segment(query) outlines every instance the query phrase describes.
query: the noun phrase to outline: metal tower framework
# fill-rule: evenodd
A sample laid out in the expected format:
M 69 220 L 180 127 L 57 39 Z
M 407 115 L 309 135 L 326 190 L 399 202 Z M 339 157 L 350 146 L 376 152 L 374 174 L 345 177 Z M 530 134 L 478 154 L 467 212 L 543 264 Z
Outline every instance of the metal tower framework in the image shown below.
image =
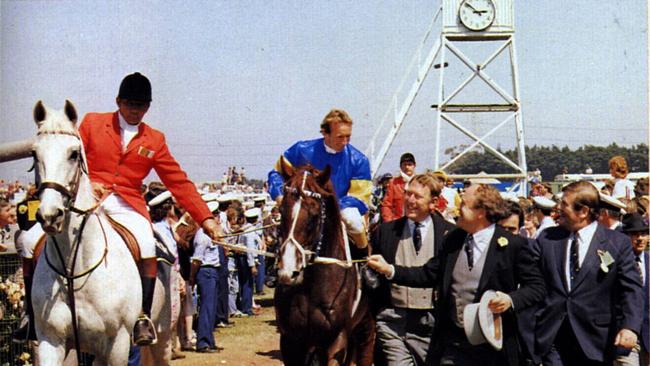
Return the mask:
M 481 176 L 486 177 L 515 179 L 524 183 L 527 176 L 527 169 L 524 145 L 524 134 L 517 73 L 517 66 L 514 33 L 475 37 L 463 35 L 457 35 L 441 34 L 442 44 L 441 63 L 459 60 L 473 73 L 468 77 L 447 96 L 445 94 L 445 69 L 441 70 L 438 92 L 438 104 L 433 106 L 437 111 L 435 168 L 444 171 L 470 151 L 479 145 L 513 169 L 516 173 L 503 173 L 493 172 Z M 441 127 L 443 122 L 448 123 L 471 139 L 473 143 L 468 146 L 457 155 L 444 164 L 440 166 L 441 140 Z M 478 77 L 497 95 L 502 99 L 503 103 L 496 104 L 492 103 L 454 104 L 453 99 L 469 86 L 471 81 Z M 455 114 L 464 114 L 483 113 L 505 115 L 504 119 L 480 137 L 451 116 Z M 516 139 L 516 147 L 518 158 L 516 163 L 485 141 L 497 131 L 514 124 Z M 509 56 L 512 90 L 511 94 L 490 77 L 486 70 L 490 63 L 507 50 Z M 479 42 L 496 46 L 494 52 L 481 63 L 475 63 L 456 46 L 464 42 Z M 447 51 L 456 57 L 452 60 L 447 60 Z M 470 178 L 474 175 L 456 175 L 457 178 Z
M 479 145 L 515 171 L 515 173 L 488 172 L 479 177 L 514 179 L 517 184 L 513 185 L 513 189 L 524 195 L 526 187 L 527 168 L 525 154 L 523 120 L 520 100 L 514 31 L 514 13 L 512 1 L 506 0 L 496 0 L 498 18 L 490 28 L 482 32 L 473 32 L 463 28 L 460 24 L 456 13 L 462 4 L 461 0 L 443 0 L 444 5 L 439 8 L 408 69 L 406 74 L 393 98 L 390 106 L 371 140 L 367 152 L 370 157 L 372 173 L 374 177 L 401 127 L 424 81 L 434 65 L 436 69 L 440 69 L 437 103 L 432 106 L 436 111 L 436 123 L 434 169 L 445 170 Z M 441 165 L 441 127 L 446 122 L 469 138 L 474 142 L 450 160 Z M 470 83 L 476 78 L 480 79 L 498 96 L 501 103 L 485 103 L 479 100 L 475 103 L 454 103 L 454 99 L 464 90 L 471 89 Z M 453 115 L 478 113 L 501 116 L 506 116 L 487 132 L 480 136 L 462 124 Z M 485 141 L 496 132 L 514 125 L 516 140 L 517 162 L 513 161 Z M 511 92 L 505 89 L 489 76 L 486 70 L 494 60 L 505 52 L 508 52 Z M 449 94 L 445 95 L 446 79 L 445 67 L 450 62 L 459 62 L 465 65 L 472 73 Z M 494 46 L 494 51 L 480 63 L 476 63 L 459 48 L 460 44 L 469 42 L 480 42 L 484 45 Z M 430 49 L 425 59 L 421 57 L 426 42 L 433 31 L 441 12 L 443 14 L 443 24 L 439 39 Z M 392 112 L 393 118 L 392 125 L 379 150 L 375 153 L 375 143 L 384 124 Z M 404 99 L 399 104 L 397 98 L 406 82 L 406 76 L 410 75 L 414 68 L 418 68 L 416 77 Z M 478 175 L 451 175 L 452 178 L 472 178 Z

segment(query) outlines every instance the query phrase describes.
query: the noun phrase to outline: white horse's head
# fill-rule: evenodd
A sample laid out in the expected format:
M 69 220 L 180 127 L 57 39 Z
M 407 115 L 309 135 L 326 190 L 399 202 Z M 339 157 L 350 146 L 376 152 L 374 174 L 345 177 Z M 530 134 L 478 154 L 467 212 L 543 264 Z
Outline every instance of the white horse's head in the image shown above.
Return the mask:
M 40 205 L 37 215 L 37 219 L 48 234 L 60 233 L 63 229 L 63 225 L 66 211 L 73 204 L 77 191 L 79 179 L 84 165 L 83 158 L 82 143 L 76 129 L 77 113 L 72 103 L 66 100 L 64 111 L 57 111 L 46 108 L 41 101 L 37 102 L 34 111 L 34 119 L 38 127 L 38 133 L 33 148 L 34 163 L 36 170 L 36 176 L 40 179 L 39 186 Z

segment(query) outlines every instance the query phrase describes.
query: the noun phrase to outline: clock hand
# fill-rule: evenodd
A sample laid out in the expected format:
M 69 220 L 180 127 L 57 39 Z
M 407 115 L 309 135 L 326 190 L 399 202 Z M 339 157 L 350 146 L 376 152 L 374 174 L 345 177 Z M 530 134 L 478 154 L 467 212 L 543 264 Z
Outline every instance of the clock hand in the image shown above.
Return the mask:
M 469 2 L 465 2 L 465 5 L 469 7 L 475 11 L 473 12 L 478 12 L 478 10 L 472 6 Z

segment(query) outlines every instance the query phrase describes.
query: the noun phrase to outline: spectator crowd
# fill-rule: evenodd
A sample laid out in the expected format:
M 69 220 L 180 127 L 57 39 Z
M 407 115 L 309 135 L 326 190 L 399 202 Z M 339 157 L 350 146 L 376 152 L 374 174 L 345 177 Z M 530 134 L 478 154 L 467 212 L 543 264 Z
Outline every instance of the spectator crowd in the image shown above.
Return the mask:
M 529 181 L 529 194 L 525 197 L 500 192 L 481 181 L 466 180 L 460 185 L 440 170 L 416 174 L 416 156 L 407 152 L 400 157 L 398 173 L 380 175 L 374 185 L 370 208 L 371 267 L 380 274 L 380 286 L 371 290 L 377 325 L 376 365 L 472 364 L 625 365 L 648 365 L 648 177 L 634 182 L 627 178 L 627 166 L 622 156 L 610 159 L 611 180 L 600 182 L 575 182 L 554 193 L 550 184 L 535 177 Z M 255 317 L 259 310 L 254 297 L 265 293 L 265 284 L 274 285 L 273 259 L 262 254 L 274 252 L 278 242 L 279 210 L 264 189 L 247 186 L 244 168 L 229 167 L 220 182 L 198 185 L 197 190 L 222 225 L 225 245 L 215 245 L 160 182 L 152 182 L 142 188 L 162 255 L 167 255 L 172 268 L 173 320 L 172 358 L 184 358 L 183 352 L 217 353 L 223 350 L 214 330 L 234 326 L 233 317 Z M 0 251 L 11 251 L 15 233 L 35 225 L 38 202 L 35 185 L 1 181 L 0 186 Z M 473 321 L 465 312 L 475 303 L 494 314 L 492 326 L 503 332 L 498 347 L 486 334 L 478 345 L 468 339 L 468 322 Z M 495 260 L 493 251 L 501 249 L 508 255 Z M 593 251 L 590 244 L 602 239 L 604 245 Z M 590 289 L 579 291 L 581 275 Z M 137 347 L 133 347 L 131 364 L 137 364 Z M 494 274 L 485 281 L 487 270 Z M 563 254 L 554 248 L 567 248 Z

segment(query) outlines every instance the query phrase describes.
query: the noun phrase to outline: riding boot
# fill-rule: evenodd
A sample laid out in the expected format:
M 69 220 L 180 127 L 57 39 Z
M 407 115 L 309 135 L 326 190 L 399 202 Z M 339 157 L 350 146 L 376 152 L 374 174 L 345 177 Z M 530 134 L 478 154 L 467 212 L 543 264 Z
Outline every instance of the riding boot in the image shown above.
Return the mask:
M 35 329 L 32 303 L 31 298 L 32 282 L 34 267 L 34 262 L 33 258 L 22 258 L 23 277 L 25 286 L 25 317 L 21 323 L 21 326 L 12 333 L 12 340 L 16 343 L 23 343 L 27 341 L 33 341 L 37 340 Z
M 365 230 L 361 232 L 354 232 L 348 231 L 348 235 L 351 240 L 357 248 L 362 249 L 367 248 L 368 244 L 368 239 Z
M 152 321 L 151 320 L 151 310 L 156 280 L 156 267 L 157 265 L 156 258 L 147 258 L 142 260 L 141 267 L 142 297 L 142 312 L 135 324 L 133 335 L 133 339 L 134 343 L 140 346 L 145 346 L 157 343 L 157 335 Z

